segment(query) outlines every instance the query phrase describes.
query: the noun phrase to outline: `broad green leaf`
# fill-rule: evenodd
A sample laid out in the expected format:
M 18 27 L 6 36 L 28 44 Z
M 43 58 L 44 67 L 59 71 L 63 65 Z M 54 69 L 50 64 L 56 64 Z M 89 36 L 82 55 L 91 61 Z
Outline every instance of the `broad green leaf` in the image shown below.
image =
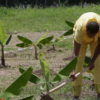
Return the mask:
M 66 78 L 66 77 L 70 75 L 71 72 L 75 69 L 78 59 L 78 57 L 76 57 L 65 67 L 56 75 L 52 81 L 53 82 L 57 82 L 61 81 L 61 80 Z
M 54 41 L 57 42 L 63 39 L 64 35 L 61 36 Z
M 5 45 L 8 45 L 12 37 L 12 33 L 8 38 L 5 43 Z
M 19 100 L 33 100 L 33 97 L 35 96 L 31 96 L 27 97 Z
M 0 94 L 0 98 L 4 98 L 4 100 L 7 100 L 11 98 L 12 97 L 13 97 L 17 96 L 9 92 L 4 91 L 4 92 Z
M 73 34 L 73 29 L 71 29 L 69 30 L 63 34 L 63 36 L 67 36 Z
M 91 58 L 87 56 L 85 56 L 84 69 L 88 67 L 88 65 L 91 60 Z M 93 74 L 93 70 L 89 70 L 86 72 L 91 73 Z
M 19 40 L 26 44 L 32 44 L 34 43 L 30 40 L 24 37 L 17 35 L 19 36 L 17 36 Z
M 40 63 L 44 77 L 45 77 L 46 82 L 49 82 L 50 72 L 49 67 L 46 61 L 43 57 L 43 53 L 40 53 Z
M 37 46 L 40 42 L 40 41 L 44 39 L 45 37 L 46 39 L 47 32 L 43 34 L 41 38 L 40 38 L 36 44 Z
M 74 23 L 67 21 L 66 20 L 66 24 L 72 28 L 74 27 Z
M 42 44 L 38 43 L 37 45 L 39 49 L 42 49 Z
M 85 57 L 85 63 L 88 64 L 89 64 L 89 63 L 91 59 L 90 57 L 86 56 Z
M 43 79 L 41 79 L 37 76 L 33 74 L 32 73 L 29 79 L 29 81 L 35 84 L 44 83 L 42 80 Z M 25 70 L 21 68 L 19 68 L 20 73 L 23 74 L 21 73 L 25 72 Z
M 7 39 L 7 35 L 5 29 L 2 24 L 0 20 L 0 44 L 4 45 Z
M 31 46 L 29 45 L 24 43 L 20 43 L 15 45 L 18 47 L 21 47 L 22 48 Z
M 18 78 L 3 92 L 0 96 L 0 98 L 3 98 L 7 100 L 8 99 L 15 96 L 14 95 L 16 96 L 19 95 L 19 94 L 22 89 L 27 83 L 31 75 L 33 69 L 32 68 L 31 66 L 30 68 L 29 68 Z
M 44 39 L 42 39 L 39 43 L 43 44 L 43 45 L 47 44 L 51 43 L 50 42 L 54 37 L 55 36 L 52 36 L 48 37 Z

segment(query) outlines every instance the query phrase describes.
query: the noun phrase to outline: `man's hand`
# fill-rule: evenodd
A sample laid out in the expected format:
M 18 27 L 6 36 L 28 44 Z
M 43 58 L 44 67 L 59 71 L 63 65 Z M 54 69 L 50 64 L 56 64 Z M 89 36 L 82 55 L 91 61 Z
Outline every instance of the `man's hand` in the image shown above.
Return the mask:
M 88 65 L 89 69 L 90 70 L 91 70 L 95 67 L 94 63 L 90 61 Z
M 78 77 L 75 77 L 75 70 L 73 70 L 70 75 L 70 78 L 74 79 L 71 81 L 73 81 Z

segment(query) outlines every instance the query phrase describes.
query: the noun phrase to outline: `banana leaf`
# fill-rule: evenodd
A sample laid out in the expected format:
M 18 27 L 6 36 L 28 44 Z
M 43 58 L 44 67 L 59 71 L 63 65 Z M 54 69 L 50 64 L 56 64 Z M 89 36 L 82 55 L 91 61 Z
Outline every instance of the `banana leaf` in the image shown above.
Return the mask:
M 31 96 L 27 97 L 19 100 L 33 100 L 33 97 L 35 96 Z
M 2 24 L 0 20 L 0 44 L 4 45 L 7 39 L 7 35 L 5 29 Z
M 47 32 L 43 34 L 41 38 L 40 38 L 36 44 L 37 46 L 40 42 L 40 41 L 44 39 L 45 37 L 46 39 Z
M 89 64 L 89 63 L 91 60 L 91 58 L 87 56 L 85 56 L 85 63 L 88 64 Z
M 60 37 L 55 40 L 55 42 L 57 42 L 63 39 L 64 35 L 61 35 Z
M 18 78 L 6 89 L 5 90 L 1 95 L 0 93 L 0 98 L 5 98 L 3 99 L 7 100 L 12 97 L 19 95 L 20 92 L 27 83 L 31 75 L 33 69 L 32 68 L 31 66 L 30 68 L 29 68 Z
M 26 44 L 32 44 L 34 43 L 30 40 L 24 37 L 17 35 L 19 36 L 17 36 L 19 40 Z
M 12 37 L 12 33 L 8 38 L 5 43 L 5 45 L 8 45 Z
M 52 81 L 54 84 L 54 82 L 58 82 L 62 80 L 63 79 L 64 79 L 68 76 L 69 76 L 71 72 L 75 69 L 78 59 L 78 57 L 76 57 L 66 66 L 56 75 Z
M 38 43 L 37 45 L 39 49 L 42 49 L 42 44 Z
M 29 47 L 30 45 L 23 43 L 18 43 L 20 44 L 16 44 L 16 46 L 22 48 Z
M 65 36 L 66 36 L 74 34 L 73 33 L 73 29 L 71 29 L 69 30 L 62 35 Z
M 43 45 L 47 44 L 51 43 L 50 42 L 54 37 L 55 36 L 51 36 L 46 38 L 45 38 L 40 41 L 39 43 L 43 44 Z
M 67 21 L 65 21 L 67 25 L 71 27 L 72 29 L 74 27 L 74 23 Z
M 42 80 L 37 76 L 33 74 L 32 73 L 29 79 L 29 81 L 35 84 L 44 83 L 43 80 Z M 20 73 L 23 74 L 21 73 L 25 72 L 25 70 L 21 68 L 19 68 Z
M 43 74 L 45 78 L 46 82 L 49 82 L 50 72 L 49 67 L 46 61 L 43 57 L 43 53 L 40 53 L 40 63 Z

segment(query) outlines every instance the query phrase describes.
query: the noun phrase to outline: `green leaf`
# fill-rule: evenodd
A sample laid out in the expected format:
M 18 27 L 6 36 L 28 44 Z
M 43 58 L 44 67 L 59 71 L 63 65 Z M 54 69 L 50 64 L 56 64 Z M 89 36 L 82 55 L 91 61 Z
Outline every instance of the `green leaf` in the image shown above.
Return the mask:
M 31 66 L 30 68 L 29 68 L 18 78 L 3 92 L 0 96 L 0 98 L 8 99 L 15 96 L 19 95 L 19 94 L 22 89 L 27 83 L 31 75 L 33 69 L 32 68 Z
M 19 36 L 17 36 L 19 40 L 26 44 L 32 44 L 34 43 L 30 40 L 24 37 L 17 35 Z
M 44 77 L 45 77 L 46 82 L 49 82 L 50 72 L 49 67 L 46 61 L 43 57 L 43 53 L 40 53 L 40 63 Z
M 27 97 L 19 100 L 33 100 L 33 97 L 35 96 L 31 96 Z
M 38 49 L 42 49 L 42 44 L 38 43 L 37 46 L 40 48 Z
M 5 29 L 2 24 L 0 20 L 0 44 L 4 45 L 7 39 L 7 35 Z
M 57 82 L 61 81 L 61 80 L 66 78 L 66 77 L 70 75 L 71 72 L 75 69 L 78 59 L 78 57 L 76 57 L 65 67 L 56 75 L 52 81 L 53 82 Z
M 52 36 L 48 37 L 44 39 L 42 39 L 39 43 L 43 44 L 43 45 L 47 44 L 51 43 L 50 42 L 54 37 L 55 36 Z
M 63 34 L 63 36 L 67 36 L 73 34 L 73 29 L 71 29 L 69 30 Z
M 12 33 L 8 38 L 5 43 L 5 45 L 8 45 L 12 37 Z
M 66 24 L 72 28 L 74 27 L 74 23 L 67 21 L 66 20 Z
M 15 45 L 18 47 L 25 48 L 25 47 L 29 47 L 30 45 L 24 43 L 20 43 Z
M 64 35 L 62 35 L 53 42 L 57 42 L 63 39 Z
M 45 37 L 46 39 L 47 32 L 43 34 L 41 38 L 40 38 L 36 44 L 37 46 L 40 42 L 40 41 L 44 39 Z
M 29 81 L 35 84 L 44 83 L 42 80 L 43 79 L 41 79 L 37 76 L 33 74 L 31 74 Z M 21 68 L 19 68 L 20 73 L 23 74 L 21 73 L 25 72 L 25 70 Z
M 91 58 L 87 56 L 85 56 L 85 63 L 88 64 L 89 64 L 89 63 L 91 60 Z

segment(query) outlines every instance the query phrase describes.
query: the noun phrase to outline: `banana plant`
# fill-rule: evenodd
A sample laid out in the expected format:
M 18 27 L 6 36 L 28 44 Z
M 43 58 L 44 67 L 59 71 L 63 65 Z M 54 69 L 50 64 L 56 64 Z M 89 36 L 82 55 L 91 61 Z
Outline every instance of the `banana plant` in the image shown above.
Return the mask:
M 23 43 L 17 44 L 16 45 L 17 47 L 21 47 L 22 48 L 27 47 L 31 46 L 29 47 L 34 46 L 35 50 L 35 59 L 38 59 L 37 55 L 38 55 L 37 51 L 37 47 L 40 49 L 42 49 L 43 45 L 47 44 L 51 43 L 50 42 L 54 37 L 55 36 L 46 37 L 47 33 L 44 33 L 42 37 L 35 43 L 34 43 L 30 40 L 24 37 L 18 35 L 18 37 L 17 35 L 18 39 Z
M 4 92 L 3 91 L 0 95 L 0 100 L 7 100 L 11 98 L 13 98 L 19 95 L 24 86 L 28 83 L 30 77 L 33 69 L 31 66 L 30 68 L 29 68 L 21 75 L 9 86 L 7 86 L 9 87 L 5 89 Z M 33 95 L 22 99 L 19 100 L 32 100 L 32 99 L 34 96 Z
M 55 49 L 54 43 L 55 44 L 57 42 L 58 42 L 63 39 L 64 36 L 67 36 L 72 34 L 73 33 L 73 29 L 71 29 L 69 30 L 62 35 L 56 39 L 51 41 L 53 48 L 54 51 Z
M 55 49 L 55 48 L 54 44 L 59 41 L 63 39 L 64 36 L 67 36 L 73 34 L 73 31 L 74 23 L 67 21 L 65 21 L 67 25 L 71 27 L 71 29 L 66 32 L 62 35 L 56 39 L 51 41 L 53 48 L 54 51 Z
M 1 22 L 0 20 L 0 38 L 1 52 L 1 65 L 5 66 L 4 52 L 4 46 L 9 44 L 10 41 L 12 37 L 12 34 L 8 37 L 4 27 L 2 23 Z
M 62 80 L 67 78 L 75 67 L 78 60 L 78 57 L 76 57 L 67 65 L 60 71 L 58 73 L 51 81 L 50 76 L 50 72 L 48 63 L 46 61 L 43 56 L 43 53 L 40 53 L 40 63 L 44 78 L 44 80 L 39 78 L 39 77 L 33 74 L 31 74 L 31 76 L 29 80 L 31 82 L 35 84 L 40 84 L 41 82 L 42 86 L 39 88 L 43 90 L 44 89 L 46 89 L 46 91 L 50 91 L 48 90 L 54 86 L 54 83 L 59 82 Z M 22 73 L 26 70 L 23 69 L 21 68 L 18 70 Z

